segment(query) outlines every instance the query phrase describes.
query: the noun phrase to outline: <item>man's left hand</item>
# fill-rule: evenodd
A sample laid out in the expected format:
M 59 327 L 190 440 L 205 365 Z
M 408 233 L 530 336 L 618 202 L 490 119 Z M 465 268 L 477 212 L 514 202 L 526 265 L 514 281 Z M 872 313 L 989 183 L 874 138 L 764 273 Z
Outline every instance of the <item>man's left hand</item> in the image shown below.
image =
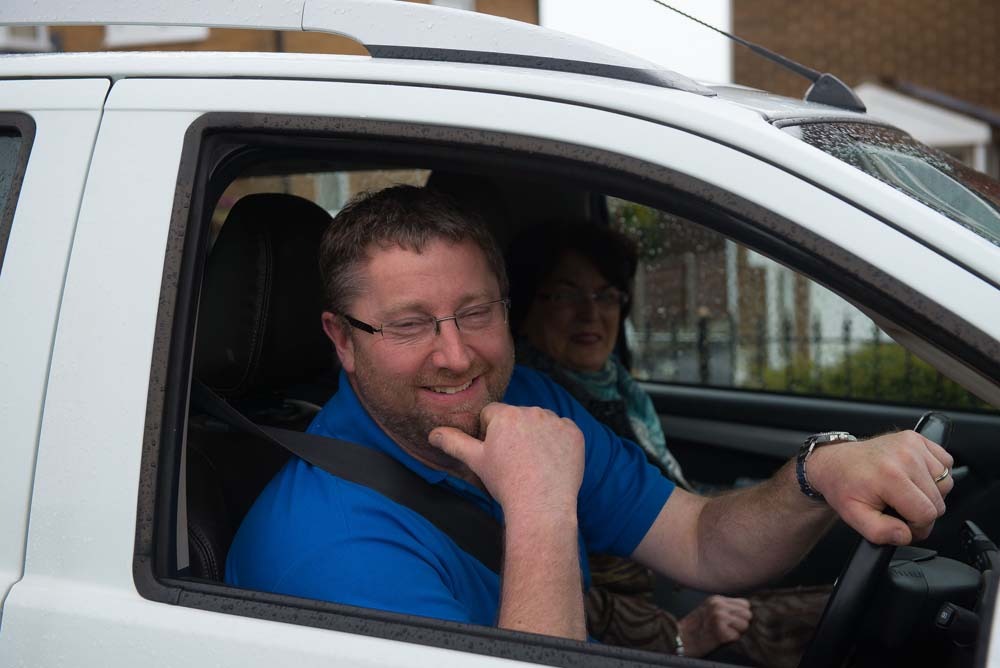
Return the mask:
M 826 498 L 828 504 L 853 528 L 873 543 L 902 545 L 928 537 L 936 519 L 945 512 L 944 498 L 955 485 L 950 475 L 935 483 L 936 478 L 953 465 L 953 458 L 939 445 L 912 431 L 905 431 L 864 441 L 833 444 L 816 449 L 807 461 L 807 474 L 811 485 Z M 887 507 L 895 509 L 902 520 L 885 513 Z

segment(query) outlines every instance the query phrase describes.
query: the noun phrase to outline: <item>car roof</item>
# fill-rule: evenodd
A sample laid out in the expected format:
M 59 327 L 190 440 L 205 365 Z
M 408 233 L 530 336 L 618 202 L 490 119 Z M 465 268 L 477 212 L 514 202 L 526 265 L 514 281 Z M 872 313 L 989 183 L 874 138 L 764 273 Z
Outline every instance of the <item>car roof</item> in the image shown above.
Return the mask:
M 808 121 L 845 122 L 876 122 L 870 115 L 864 112 L 853 111 L 830 105 L 792 98 L 753 88 L 731 84 L 707 84 L 720 98 L 759 113 L 770 122 Z
M 634 55 L 582 38 L 532 24 L 476 12 L 391 0 L 286 0 L 281 3 L 262 3 L 235 12 L 231 2 L 207 0 L 197 3 L 160 3 L 150 0 L 122 3 L 116 0 L 99 0 L 67 4 L 61 0 L 12 0 L 0 6 L 0 25 L 119 25 L 191 26 L 322 32 L 344 36 L 365 46 L 373 60 L 399 60 L 506 67 L 524 71 L 587 75 L 623 82 L 634 82 L 706 96 L 718 96 L 771 122 L 791 121 L 874 120 L 863 114 L 824 104 L 793 99 L 731 84 L 708 86 Z M 309 67 L 310 62 L 323 63 L 323 55 L 312 55 L 306 61 L 283 54 L 259 54 L 254 61 L 233 53 L 200 53 L 193 58 L 178 54 L 141 52 L 126 59 L 77 54 L 70 60 L 43 54 L 0 56 L 0 76 L 18 77 L 91 76 L 118 78 L 144 76 L 252 76 L 253 63 L 263 64 L 259 76 L 303 78 L 303 66 L 312 73 L 305 78 L 334 79 L 345 75 L 339 66 L 336 74 Z M 226 70 L 234 67 L 245 71 L 238 74 Z M 324 56 L 344 60 L 348 56 Z
M 33 79 L 79 77 L 109 78 L 113 80 L 140 79 L 210 78 L 252 80 L 288 79 L 449 88 L 529 97 L 610 110 L 686 129 L 749 150 L 756 144 L 767 145 L 774 141 L 773 130 L 763 120 L 759 109 L 733 103 L 715 94 L 703 95 L 683 90 L 587 74 L 500 65 L 379 58 L 351 55 L 229 52 L 167 52 L 141 51 L 0 55 L 0 78 Z M 105 107 L 118 108 L 124 98 L 111 94 Z
M 417 3 L 403 3 L 392 0 L 287 0 L 282 3 L 261 3 L 243 12 L 235 12 L 230 2 L 172 3 L 166 6 L 149 0 L 123 4 L 115 0 L 92 0 L 88 3 L 67 5 L 59 0 L 12 0 L 0 7 L 0 25 L 172 25 L 325 32 L 347 37 L 364 45 L 373 60 L 400 60 L 504 67 L 541 72 L 588 75 L 625 82 L 635 82 L 707 96 L 719 96 L 772 122 L 791 119 L 836 120 L 868 119 L 866 115 L 823 104 L 793 99 L 735 85 L 708 86 L 636 56 L 592 41 L 532 24 L 479 13 Z M 200 52 L 193 58 L 178 54 L 141 52 L 122 58 L 77 54 L 70 60 L 53 55 L 38 54 L 0 57 L 0 76 L 109 76 L 113 78 L 144 76 L 252 76 L 251 72 L 230 73 L 227 68 L 253 69 L 252 63 L 267 64 L 259 75 L 303 78 L 302 65 L 313 72 L 305 78 L 337 79 L 307 66 L 310 61 L 323 62 L 323 55 L 311 55 L 307 61 L 281 54 L 259 54 L 254 61 L 241 54 Z M 353 57 L 326 55 L 342 61 Z
M 165 4 L 149 1 L 129 3 L 105 0 L 66 4 L 57 0 L 13 0 L 0 7 L 0 25 L 104 25 L 111 24 L 214 27 L 323 32 L 345 36 L 363 45 L 372 57 L 487 64 L 581 73 L 635 81 L 707 95 L 714 93 L 689 78 L 635 56 L 592 41 L 531 24 L 485 14 L 415 3 L 400 3 L 393 0 L 289 0 L 259 4 L 242 11 L 235 10 L 230 2 L 175 3 Z
M 324 54 L 181 51 L 161 52 L 151 51 L 131 51 L 0 55 L 0 78 L 34 78 L 95 77 L 112 79 L 167 78 L 283 79 L 425 86 L 524 96 L 609 110 L 684 129 L 759 155 L 776 163 L 800 164 L 792 155 L 815 151 L 782 133 L 775 133 L 771 123 L 793 119 L 802 121 L 873 120 L 865 114 L 733 85 L 708 86 L 696 82 L 679 88 L 604 76 L 598 72 L 575 72 L 479 62 L 429 61 L 412 58 L 375 58 L 368 56 Z M 116 101 L 113 95 L 106 107 L 115 109 Z

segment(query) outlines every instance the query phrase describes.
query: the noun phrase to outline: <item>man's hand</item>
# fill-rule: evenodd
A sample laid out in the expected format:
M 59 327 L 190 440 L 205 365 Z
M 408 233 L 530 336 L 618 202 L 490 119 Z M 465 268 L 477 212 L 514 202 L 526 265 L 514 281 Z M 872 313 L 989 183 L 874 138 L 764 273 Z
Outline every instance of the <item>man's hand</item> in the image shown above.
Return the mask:
M 936 519 L 945 512 L 944 498 L 955 485 L 950 476 L 936 483 L 934 479 L 953 466 L 953 458 L 937 444 L 912 431 L 906 431 L 859 442 L 833 444 L 816 449 L 806 462 L 809 483 L 825 497 L 829 505 L 853 528 L 874 543 L 903 545 L 928 536 Z M 893 508 L 904 520 L 885 514 L 886 507 Z
M 684 645 L 685 656 L 702 657 L 724 644 L 735 642 L 748 629 L 752 616 L 750 602 L 746 599 L 712 595 L 687 615 L 678 621 L 679 632 Z
M 542 408 L 527 408 L 491 403 L 480 412 L 484 436 L 482 442 L 455 428 L 441 427 L 431 431 L 429 442 L 466 465 L 481 481 L 503 508 L 505 523 L 505 543 L 501 598 L 498 625 L 505 628 L 581 640 L 586 638 L 578 537 L 577 500 L 584 470 L 584 438 L 576 424 Z
M 934 482 L 954 461 L 943 448 L 910 430 L 861 442 L 836 443 L 816 448 L 804 464 L 810 485 L 825 497 L 828 505 L 808 500 L 800 491 L 795 472 L 795 459 L 787 463 L 772 478 L 756 486 L 711 497 L 701 497 L 675 489 L 632 556 L 637 561 L 681 583 L 708 591 L 743 591 L 782 575 L 805 555 L 835 520 L 834 512 L 871 542 L 902 544 L 926 537 L 945 508 L 944 498 L 954 485 L 950 476 Z M 886 507 L 894 509 L 904 520 L 887 515 Z
M 492 402 L 483 408 L 481 415 L 485 438 L 481 441 L 455 428 L 443 427 L 432 430 L 429 436 L 430 443 L 464 464 L 479 477 L 490 493 L 501 505 L 509 521 L 511 514 L 530 513 L 552 513 L 558 516 L 576 515 L 576 505 L 584 468 L 584 438 L 575 423 L 548 410 L 535 407 L 518 407 Z

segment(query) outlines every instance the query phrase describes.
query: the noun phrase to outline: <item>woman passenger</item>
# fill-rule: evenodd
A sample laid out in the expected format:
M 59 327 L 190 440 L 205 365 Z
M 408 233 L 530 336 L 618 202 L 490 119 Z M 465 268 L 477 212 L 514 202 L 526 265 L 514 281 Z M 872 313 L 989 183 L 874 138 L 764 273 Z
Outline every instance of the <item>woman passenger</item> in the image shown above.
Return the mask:
M 514 242 L 507 257 L 511 282 L 511 323 L 517 342 L 517 362 L 547 373 L 573 395 L 589 412 L 619 435 L 640 445 L 652 461 L 681 488 L 693 489 L 669 450 L 653 403 L 615 353 L 630 304 L 632 282 L 637 266 L 637 253 L 631 241 L 608 228 L 585 223 L 535 227 Z M 738 640 L 748 627 L 752 614 L 747 599 L 712 596 L 679 620 L 653 603 L 653 573 L 630 560 L 603 555 L 591 555 L 592 586 L 585 603 L 590 634 L 606 643 L 695 656 L 703 656 L 722 645 Z

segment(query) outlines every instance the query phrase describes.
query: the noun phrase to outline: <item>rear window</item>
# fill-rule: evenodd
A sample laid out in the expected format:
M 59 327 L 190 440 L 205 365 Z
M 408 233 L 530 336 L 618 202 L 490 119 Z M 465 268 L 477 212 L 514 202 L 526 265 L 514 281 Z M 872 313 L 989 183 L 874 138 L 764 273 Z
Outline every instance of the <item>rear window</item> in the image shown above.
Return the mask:
M 28 152 L 34 135 L 34 125 L 30 117 L 19 113 L 0 113 L 0 265 L 2 265 L 17 200 L 27 161 Z
M 3 129 L 0 133 L 0 210 L 4 207 L 11 193 L 21 145 L 22 139 L 16 132 Z
M 1000 246 L 1000 184 L 988 176 L 972 169 L 944 153 L 925 146 L 899 130 L 862 123 L 814 123 L 783 128 L 789 133 L 918 200 L 996 245 Z

